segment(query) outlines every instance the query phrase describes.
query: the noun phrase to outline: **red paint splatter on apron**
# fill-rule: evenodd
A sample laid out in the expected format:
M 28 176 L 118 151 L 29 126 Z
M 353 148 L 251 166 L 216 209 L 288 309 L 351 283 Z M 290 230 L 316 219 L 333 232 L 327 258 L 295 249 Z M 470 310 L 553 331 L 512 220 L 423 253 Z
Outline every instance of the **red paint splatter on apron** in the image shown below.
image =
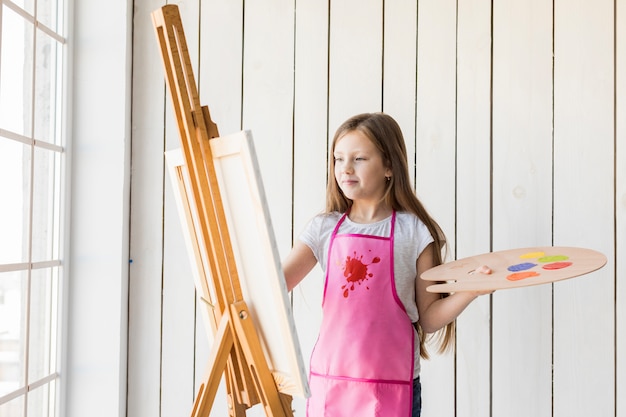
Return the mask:
M 354 257 L 347 256 L 343 269 L 347 284 L 342 285 L 344 299 L 348 297 L 349 291 L 353 291 L 355 288 L 355 283 L 361 284 L 373 276 L 373 274 L 369 272 L 367 267 L 372 264 L 380 262 L 380 258 L 376 256 L 371 261 L 369 264 L 363 263 L 363 255 L 357 256 L 356 252 L 354 252 Z M 366 289 L 370 289 L 366 285 Z

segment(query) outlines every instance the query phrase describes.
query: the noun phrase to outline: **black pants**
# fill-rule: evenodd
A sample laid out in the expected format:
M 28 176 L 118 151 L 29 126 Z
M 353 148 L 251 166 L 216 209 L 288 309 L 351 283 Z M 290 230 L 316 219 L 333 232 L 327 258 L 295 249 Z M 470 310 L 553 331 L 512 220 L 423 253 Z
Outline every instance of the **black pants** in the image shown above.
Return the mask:
M 413 380 L 413 400 L 412 413 L 412 417 L 420 417 L 421 413 L 421 385 L 419 377 Z

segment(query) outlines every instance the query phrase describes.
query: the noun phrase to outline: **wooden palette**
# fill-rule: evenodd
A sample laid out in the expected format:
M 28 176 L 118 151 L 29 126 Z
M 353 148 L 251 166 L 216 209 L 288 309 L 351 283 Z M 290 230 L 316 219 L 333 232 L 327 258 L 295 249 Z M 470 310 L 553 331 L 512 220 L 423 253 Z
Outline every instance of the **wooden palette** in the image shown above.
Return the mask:
M 486 253 L 449 262 L 433 268 L 421 274 L 421 278 L 427 281 L 435 281 L 439 283 L 427 287 L 428 292 L 443 293 L 462 291 L 484 291 L 514 288 L 550 283 L 583 275 L 599 269 L 606 264 L 607 258 L 601 253 L 587 248 L 550 246 L 513 249 Z M 492 270 L 492 274 L 484 274 L 475 271 L 482 265 L 486 265 Z

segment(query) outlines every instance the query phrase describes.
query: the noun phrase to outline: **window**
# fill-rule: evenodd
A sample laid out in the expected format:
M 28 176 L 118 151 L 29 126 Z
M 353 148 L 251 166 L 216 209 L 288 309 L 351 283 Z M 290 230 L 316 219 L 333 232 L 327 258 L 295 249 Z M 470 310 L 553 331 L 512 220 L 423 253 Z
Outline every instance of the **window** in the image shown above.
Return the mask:
M 60 340 L 60 293 L 63 271 L 63 223 L 65 138 L 66 22 L 66 0 L 0 0 L 0 302 L 0 417 L 57 417 Z

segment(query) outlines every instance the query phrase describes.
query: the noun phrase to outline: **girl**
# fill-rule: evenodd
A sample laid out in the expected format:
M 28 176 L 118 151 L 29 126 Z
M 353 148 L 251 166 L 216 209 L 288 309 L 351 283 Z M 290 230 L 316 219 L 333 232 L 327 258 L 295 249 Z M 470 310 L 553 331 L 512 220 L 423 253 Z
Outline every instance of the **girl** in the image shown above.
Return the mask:
M 479 293 L 459 292 L 445 297 L 425 291 L 429 284 L 418 278 L 421 273 L 441 263 L 445 239 L 442 230 L 427 212 L 411 188 L 404 140 L 400 128 L 393 118 L 383 113 L 355 115 L 341 125 L 334 136 L 327 194 L 326 211 L 311 220 L 285 260 L 283 267 L 288 289 L 293 289 L 318 262 L 326 272 L 321 330 L 311 357 L 309 381 L 312 395 L 307 404 L 307 416 L 312 417 L 332 416 L 367 417 L 379 416 L 402 417 L 419 416 L 421 408 L 420 357 L 428 358 L 424 345 L 426 335 L 444 329 L 440 338 L 440 351 L 451 345 L 454 320 Z

